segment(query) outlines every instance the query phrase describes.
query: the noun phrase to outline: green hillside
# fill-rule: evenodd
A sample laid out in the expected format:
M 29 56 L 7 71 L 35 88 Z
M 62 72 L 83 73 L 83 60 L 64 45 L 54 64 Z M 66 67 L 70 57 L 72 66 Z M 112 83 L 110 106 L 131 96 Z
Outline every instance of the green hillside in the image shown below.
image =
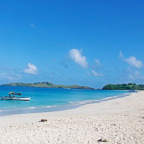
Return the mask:
M 64 85 L 56 85 L 52 83 L 48 82 L 38 82 L 36 83 L 13 83 L 3 84 L 0 86 L 9 86 L 24 87 L 36 87 L 51 88 L 64 88 L 79 89 L 93 89 L 93 88 L 86 86 L 71 85 L 70 86 Z

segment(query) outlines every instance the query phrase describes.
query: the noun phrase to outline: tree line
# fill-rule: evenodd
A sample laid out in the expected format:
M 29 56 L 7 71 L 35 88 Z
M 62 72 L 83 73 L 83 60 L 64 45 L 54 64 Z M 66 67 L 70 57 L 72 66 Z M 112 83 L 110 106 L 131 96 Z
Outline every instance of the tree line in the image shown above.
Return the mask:
M 126 84 L 109 84 L 104 86 L 103 89 L 104 90 L 144 90 L 144 84 L 140 84 L 138 85 L 134 83 L 130 83 Z

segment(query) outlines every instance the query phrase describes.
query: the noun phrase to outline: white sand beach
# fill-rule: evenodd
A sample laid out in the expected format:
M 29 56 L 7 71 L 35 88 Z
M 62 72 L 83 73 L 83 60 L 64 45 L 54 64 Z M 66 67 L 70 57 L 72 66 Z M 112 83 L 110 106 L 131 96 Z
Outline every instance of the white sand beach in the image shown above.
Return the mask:
M 17 115 L 5 116 L 0 117 L 0 144 L 95 144 L 99 143 L 118 144 L 144 144 L 144 92 L 140 91 L 137 93 L 133 93 L 129 96 L 124 97 L 98 103 L 88 104 L 71 110 L 67 110 L 55 112 L 42 113 L 28 114 L 21 114 Z M 47 119 L 47 122 L 38 122 L 42 119 Z M 99 139 L 106 140 L 106 142 L 100 142 L 102 141 Z

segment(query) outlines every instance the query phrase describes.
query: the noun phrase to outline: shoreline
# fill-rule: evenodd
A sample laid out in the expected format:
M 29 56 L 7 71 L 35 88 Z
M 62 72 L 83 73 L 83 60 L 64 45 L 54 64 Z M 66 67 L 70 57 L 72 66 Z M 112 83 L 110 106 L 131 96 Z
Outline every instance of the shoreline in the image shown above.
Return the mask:
M 99 103 L 94 103 L 83 105 L 79 107 L 74 109 L 66 110 L 55 112 L 35 113 L 4 116 L 0 117 L 0 132 L 1 136 L 0 143 L 4 144 L 15 143 L 27 144 L 28 143 L 32 144 L 47 143 L 51 144 L 55 143 L 60 144 L 60 143 L 69 144 L 73 143 L 74 144 L 94 144 L 99 143 L 98 140 L 101 139 L 106 139 L 109 144 L 121 143 L 130 144 L 143 143 L 144 139 L 144 91 L 140 91 L 137 93 L 132 93 L 128 96 L 120 98 L 113 99 L 108 101 L 103 101 Z M 38 121 L 42 119 L 47 119 L 48 121 L 43 123 Z
M 84 105 L 96 103 L 100 103 L 104 101 L 107 101 L 119 98 L 122 98 L 130 95 L 132 93 L 125 93 L 120 95 L 109 97 L 104 98 L 95 100 L 89 100 L 77 102 L 75 103 L 76 102 L 72 102 L 66 105 L 59 105 L 49 106 L 33 107 L 20 108 L 4 110 L 0 110 L 0 117 L 5 116 L 13 115 L 22 114 L 27 114 L 38 113 L 51 112 L 55 112 L 67 110 L 71 110 L 82 106 Z

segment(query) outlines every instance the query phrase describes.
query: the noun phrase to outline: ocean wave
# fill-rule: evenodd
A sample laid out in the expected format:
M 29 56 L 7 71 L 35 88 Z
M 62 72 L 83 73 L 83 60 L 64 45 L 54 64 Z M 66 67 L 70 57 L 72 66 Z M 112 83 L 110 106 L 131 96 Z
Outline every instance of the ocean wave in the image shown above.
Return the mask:
M 33 112 L 30 110 L 38 110 L 42 109 L 40 110 L 44 109 L 53 108 L 57 106 L 55 105 L 51 106 L 45 106 L 33 107 L 19 108 L 13 109 L 9 109 L 5 110 L 4 108 L 4 110 L 0 110 L 0 117 L 2 113 L 17 113 L 15 112 L 19 113 L 22 112 L 20 113 L 25 113 L 26 111 Z
M 74 102 L 70 101 L 69 104 L 77 105 L 81 105 L 93 103 L 96 103 L 109 100 L 123 97 L 127 96 L 131 93 L 125 93 L 125 94 L 114 96 L 100 99 L 96 100 L 90 100 L 82 101 Z

